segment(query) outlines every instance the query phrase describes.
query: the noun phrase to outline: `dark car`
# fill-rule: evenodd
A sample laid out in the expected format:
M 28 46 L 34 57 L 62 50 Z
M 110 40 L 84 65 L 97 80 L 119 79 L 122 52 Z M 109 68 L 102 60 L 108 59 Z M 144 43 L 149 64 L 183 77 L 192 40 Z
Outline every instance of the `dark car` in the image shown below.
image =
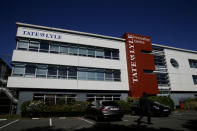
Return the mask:
M 151 111 L 150 112 L 152 116 L 167 116 L 171 114 L 171 108 L 168 106 L 161 104 L 157 102 L 151 102 L 151 109 L 150 107 Z M 138 114 L 142 113 L 140 109 L 139 102 L 140 101 L 135 101 L 131 107 L 131 110 L 132 114 L 140 115 Z
M 118 104 L 113 101 L 107 101 L 101 100 L 103 101 L 93 101 L 88 107 L 86 111 L 86 117 L 93 118 L 97 121 L 103 120 L 106 119 L 121 119 L 123 116 L 123 112 L 121 108 Z

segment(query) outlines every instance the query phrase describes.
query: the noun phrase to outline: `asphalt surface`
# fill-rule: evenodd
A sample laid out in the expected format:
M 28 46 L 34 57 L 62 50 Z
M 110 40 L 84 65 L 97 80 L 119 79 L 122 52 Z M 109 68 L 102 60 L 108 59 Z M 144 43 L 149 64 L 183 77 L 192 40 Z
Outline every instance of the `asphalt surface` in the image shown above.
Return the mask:
M 122 119 L 121 121 L 111 121 L 107 120 L 103 122 L 97 122 L 91 119 L 89 119 L 82 117 L 68 117 L 50 118 L 20 119 L 11 119 L 7 120 L 3 119 L 0 119 L 0 131 L 89 131 L 96 130 L 94 131 L 115 130 L 132 131 L 139 130 L 148 130 L 155 131 L 159 130 L 172 131 L 174 130 L 179 131 L 196 131 L 197 127 L 197 111 L 177 112 L 177 111 L 172 113 L 169 117 L 152 117 L 152 124 L 147 124 L 147 117 L 143 118 L 143 122 L 139 125 L 134 121 L 137 120 L 138 116 L 125 115 Z

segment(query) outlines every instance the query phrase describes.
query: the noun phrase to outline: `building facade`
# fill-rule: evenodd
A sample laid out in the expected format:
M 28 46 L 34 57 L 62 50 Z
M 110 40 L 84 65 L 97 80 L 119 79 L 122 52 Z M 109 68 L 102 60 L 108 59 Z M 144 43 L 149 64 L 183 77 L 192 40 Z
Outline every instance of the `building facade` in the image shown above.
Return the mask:
M 197 93 L 197 52 L 154 44 L 151 43 L 150 37 L 143 36 L 130 33 L 126 33 L 122 38 L 118 38 L 94 34 L 74 31 L 27 24 L 21 23 L 17 23 L 17 33 L 16 38 L 17 44 L 16 48 L 13 52 L 12 62 L 13 66 L 12 73 L 8 80 L 8 88 L 13 88 L 18 90 L 19 94 L 18 110 L 17 113 L 19 113 L 21 103 L 28 100 L 43 100 L 46 102 L 54 104 L 65 104 L 75 100 L 83 101 L 104 100 L 125 100 L 128 96 L 139 97 L 145 91 L 152 95 L 163 95 L 172 97 L 177 105 L 180 101 L 189 97 L 195 97 Z

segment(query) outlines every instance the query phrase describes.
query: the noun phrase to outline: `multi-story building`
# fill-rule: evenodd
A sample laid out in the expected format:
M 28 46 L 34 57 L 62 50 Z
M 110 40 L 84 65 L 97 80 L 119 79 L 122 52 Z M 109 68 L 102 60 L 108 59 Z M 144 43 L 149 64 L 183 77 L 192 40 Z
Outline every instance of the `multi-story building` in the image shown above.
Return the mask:
M 27 100 L 43 100 L 50 103 L 57 104 L 66 104 L 73 100 L 88 101 L 105 99 L 103 100 L 113 100 L 126 99 L 128 95 L 130 96 L 139 97 L 145 91 L 150 94 L 155 95 L 164 95 L 171 96 L 177 105 L 182 100 L 189 97 L 195 97 L 197 90 L 197 52 L 154 44 L 152 44 L 149 37 L 128 33 L 124 34 L 123 38 L 118 38 L 82 32 L 40 26 L 21 23 L 17 23 L 18 30 L 16 39 L 17 43 L 16 49 L 13 52 L 12 63 L 13 65 L 12 74 L 8 81 L 8 87 L 11 88 L 17 89 L 19 93 L 18 112 L 19 113 L 21 103 Z

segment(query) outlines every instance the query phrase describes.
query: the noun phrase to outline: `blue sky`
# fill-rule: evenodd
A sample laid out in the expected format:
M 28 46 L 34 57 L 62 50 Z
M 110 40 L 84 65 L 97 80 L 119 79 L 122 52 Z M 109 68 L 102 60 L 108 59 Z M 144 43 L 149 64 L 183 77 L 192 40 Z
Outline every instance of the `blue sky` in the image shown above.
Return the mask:
M 121 37 L 125 32 L 129 32 L 143 35 L 147 35 L 151 37 L 153 43 L 165 45 L 192 50 L 197 50 L 196 40 L 197 38 L 197 0 L 0 0 L 0 54 L 6 54 L 11 55 L 16 46 L 15 36 L 16 38 L 16 22 L 22 22 L 26 23 L 46 26 L 66 29 L 92 33 L 116 37 Z

